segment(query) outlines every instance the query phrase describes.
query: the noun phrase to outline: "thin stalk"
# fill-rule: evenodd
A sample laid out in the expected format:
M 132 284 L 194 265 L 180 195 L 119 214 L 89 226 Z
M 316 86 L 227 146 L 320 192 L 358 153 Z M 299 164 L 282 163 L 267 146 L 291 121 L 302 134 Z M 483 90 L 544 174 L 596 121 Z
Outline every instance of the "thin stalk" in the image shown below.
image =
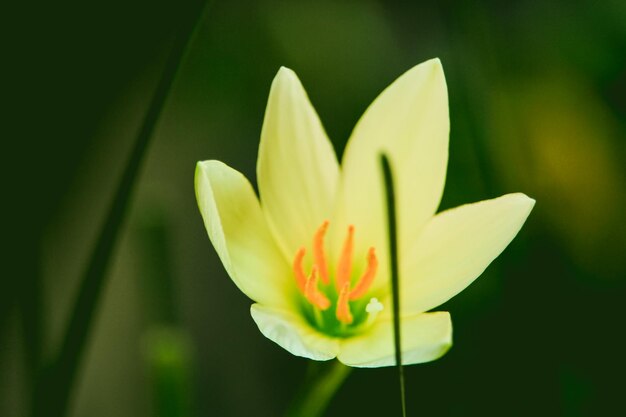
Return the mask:
M 336 360 L 328 362 L 310 362 L 308 371 L 305 380 L 286 413 L 286 417 L 319 417 L 323 415 L 331 399 L 350 373 L 351 369 Z
M 389 246 L 392 294 L 393 306 L 393 329 L 396 366 L 398 370 L 402 413 L 402 417 L 406 417 L 406 399 L 405 390 L 404 371 L 402 363 L 401 340 L 400 315 L 399 279 L 398 266 L 397 235 L 395 200 L 395 195 L 392 171 L 388 157 L 383 152 L 380 156 L 384 180 L 387 211 L 389 239 Z
M 71 395 L 89 336 L 99 299 L 106 281 L 106 274 L 113 250 L 118 239 L 143 159 L 169 93 L 177 74 L 183 57 L 203 13 L 205 1 L 195 4 L 187 16 L 183 19 L 161 78 L 158 84 L 117 189 L 81 283 L 65 333 L 62 345 L 57 357 L 41 380 L 37 395 L 37 399 L 33 405 L 33 415 L 40 416 L 60 417 L 66 415 Z

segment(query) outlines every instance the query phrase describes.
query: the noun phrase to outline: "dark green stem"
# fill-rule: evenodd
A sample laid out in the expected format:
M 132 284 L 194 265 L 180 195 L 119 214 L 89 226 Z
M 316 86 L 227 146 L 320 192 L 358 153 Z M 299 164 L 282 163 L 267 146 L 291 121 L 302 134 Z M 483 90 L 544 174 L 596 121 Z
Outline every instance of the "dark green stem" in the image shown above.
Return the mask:
M 308 371 L 305 380 L 286 413 L 286 417 L 318 417 L 322 416 L 332 398 L 349 374 L 352 369 L 340 363 L 337 359 L 329 362 L 310 362 Z
M 205 1 L 194 4 L 185 18 L 181 20 L 180 28 L 162 76 L 156 89 L 117 189 L 105 221 L 100 231 L 99 237 L 82 280 L 65 333 L 62 346 L 56 359 L 47 370 L 38 387 L 37 396 L 33 409 L 33 416 L 61 417 L 66 414 L 72 390 L 75 384 L 76 375 L 82 360 L 99 299 L 105 284 L 107 269 L 129 205 L 134 187 L 145 153 L 186 50 L 188 44 L 200 19 Z
M 389 239 L 389 257 L 391 277 L 393 308 L 393 320 L 395 355 L 396 364 L 398 371 L 400 390 L 402 412 L 402 416 L 406 417 L 406 405 L 404 375 L 404 371 L 402 363 L 400 316 L 399 279 L 398 266 L 397 235 L 395 200 L 395 195 L 392 171 L 388 157 L 384 154 L 380 155 L 384 180 L 387 211 Z

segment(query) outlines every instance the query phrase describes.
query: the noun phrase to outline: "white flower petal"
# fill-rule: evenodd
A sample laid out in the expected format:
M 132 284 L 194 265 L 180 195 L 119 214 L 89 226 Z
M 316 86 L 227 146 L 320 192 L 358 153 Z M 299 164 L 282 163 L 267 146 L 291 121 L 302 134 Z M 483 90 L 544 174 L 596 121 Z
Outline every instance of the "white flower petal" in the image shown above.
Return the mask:
M 242 292 L 255 301 L 270 305 L 287 307 L 292 305 L 294 286 L 287 281 L 291 276 L 290 267 L 276 246 L 270 233 L 254 192 L 250 184 L 242 174 L 218 161 L 210 160 L 197 163 L 195 185 L 197 201 L 210 239 L 224 266 L 229 275 Z
M 294 71 L 282 67 L 272 83 L 262 130 L 257 169 L 258 182 L 263 211 L 283 253 L 291 260 L 299 248 L 309 244 L 317 228 L 330 216 L 338 180 L 339 168 L 333 148 L 325 133 L 321 123 Z
M 449 312 L 435 312 L 433 313 L 424 313 L 401 317 L 401 331 L 402 361 L 404 365 L 416 364 L 435 360 L 445 354 L 452 344 L 452 327 Z M 393 323 L 392 319 L 380 320 L 370 329 L 361 335 L 343 341 L 338 358 L 344 364 L 355 367 L 382 367 L 395 365 L 395 351 L 393 337 Z
M 380 162 L 380 153 L 384 150 L 391 162 L 395 180 L 399 238 L 399 247 L 403 248 L 413 235 L 418 233 L 429 218 L 435 213 L 440 201 L 445 180 L 448 152 L 449 125 L 447 91 L 443 70 L 437 58 L 416 66 L 401 76 L 385 90 L 370 106 L 357 124 L 346 148 L 342 164 L 342 176 L 338 214 L 342 224 L 354 224 L 359 235 L 355 252 L 364 254 L 369 246 L 375 245 L 380 253 L 387 247 L 385 211 Z M 380 271 L 387 271 L 386 256 L 383 256 Z
M 339 350 L 339 342 L 335 339 L 326 336 L 311 327 L 304 319 L 301 315 L 292 313 L 288 311 L 272 308 L 258 304 L 251 305 L 251 314 L 258 327 L 262 334 L 292 354 L 298 356 L 321 361 L 335 358 Z
M 401 288 L 402 298 L 401 305 L 403 312 L 422 312 L 437 307 L 464 289 L 485 270 L 488 265 L 498 256 L 517 234 L 536 202 L 522 193 L 503 195 L 498 198 L 461 206 L 438 214 L 428 223 L 409 251 L 401 255 Z

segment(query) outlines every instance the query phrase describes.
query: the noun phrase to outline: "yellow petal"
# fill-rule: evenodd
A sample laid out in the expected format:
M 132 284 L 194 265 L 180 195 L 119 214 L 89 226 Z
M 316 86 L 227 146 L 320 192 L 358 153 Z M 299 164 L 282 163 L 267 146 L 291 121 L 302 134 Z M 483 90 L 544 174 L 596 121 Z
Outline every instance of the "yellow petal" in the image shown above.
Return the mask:
M 258 183 L 263 209 L 270 227 L 286 257 L 291 260 L 299 248 L 309 244 L 316 230 L 324 220 L 328 219 L 334 201 L 339 169 L 334 150 L 326 135 L 319 119 L 295 73 L 284 67 L 279 70 L 272 84 L 261 135 L 257 169 Z
M 335 339 L 326 336 L 311 327 L 303 318 L 301 314 L 295 314 L 288 311 L 269 307 L 258 304 L 254 304 L 251 308 L 251 314 L 258 327 L 262 334 L 292 354 L 298 356 L 316 360 L 329 360 L 335 358 L 339 350 L 339 342 Z
M 520 192 L 496 198 L 462 206 L 440 213 L 429 222 L 410 250 L 400 255 L 402 306 L 403 312 L 422 312 L 437 307 L 464 289 L 485 270 L 488 265 L 501 253 L 519 231 L 534 205 L 535 201 Z
M 342 222 L 355 224 L 360 247 L 355 248 L 358 253 L 365 253 L 368 245 L 375 245 L 379 251 L 387 247 L 384 200 L 379 155 L 382 150 L 389 156 L 393 168 L 396 189 L 399 242 L 400 249 L 405 246 L 410 237 L 418 233 L 429 218 L 435 213 L 440 201 L 445 180 L 448 152 L 449 125 L 447 91 L 443 70 L 437 58 L 416 66 L 404 74 L 388 87 L 370 106 L 357 124 L 346 148 L 342 165 L 342 175 L 339 210 L 338 215 Z M 380 270 L 388 270 L 384 256 Z
M 452 344 L 452 327 L 449 312 L 435 312 L 410 315 L 401 317 L 401 331 L 402 361 L 404 365 L 416 364 L 435 360 L 445 354 Z M 371 329 L 361 335 L 343 341 L 338 358 L 344 364 L 355 367 L 382 367 L 395 365 L 395 352 L 393 338 L 393 323 L 391 319 L 385 319 L 375 323 Z
M 290 291 L 295 287 L 287 281 L 291 275 L 289 265 L 277 248 L 269 231 L 258 201 L 250 184 L 242 174 L 218 161 L 210 160 L 197 163 L 195 185 L 197 201 L 210 239 L 225 268 L 229 275 L 242 292 L 255 301 L 270 305 L 287 307 L 292 304 L 293 295 Z

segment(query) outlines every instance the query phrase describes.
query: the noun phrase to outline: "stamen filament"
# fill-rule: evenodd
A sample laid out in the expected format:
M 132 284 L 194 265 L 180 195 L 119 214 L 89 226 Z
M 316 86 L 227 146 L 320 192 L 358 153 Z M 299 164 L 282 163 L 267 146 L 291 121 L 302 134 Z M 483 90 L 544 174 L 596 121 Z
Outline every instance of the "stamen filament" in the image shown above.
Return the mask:
M 348 227 L 348 233 L 346 238 L 344 244 L 341 256 L 338 263 L 336 279 L 336 287 L 338 291 L 342 291 L 346 283 L 350 284 L 350 275 L 352 264 L 353 244 L 354 228 L 353 224 Z
M 350 292 L 349 299 L 353 301 L 360 298 L 365 295 L 371 286 L 377 271 L 378 261 L 375 253 L 375 249 L 371 247 L 368 252 L 367 261 L 367 266 L 365 271 L 358 282 L 355 288 Z
M 329 223 L 328 221 L 324 221 L 324 222 L 318 229 L 314 236 L 313 243 L 313 252 L 315 263 L 317 266 L 320 277 L 322 281 L 325 285 L 328 285 L 330 281 L 329 278 L 324 249 L 324 239 Z
M 340 291 L 339 296 L 337 301 L 336 314 L 337 319 L 342 323 L 347 324 L 351 324 L 353 321 L 353 317 L 351 313 L 348 300 L 350 288 L 350 283 L 346 282 Z
M 318 280 L 317 272 L 317 268 L 314 266 L 309 277 L 306 282 L 304 290 L 304 294 L 308 301 L 315 306 L 322 310 L 325 310 L 329 308 L 331 304 L 330 300 L 321 292 L 319 290 L 317 286 Z
M 293 263 L 293 269 L 296 280 L 298 287 L 302 293 L 304 293 L 307 280 L 306 276 L 303 269 L 302 262 L 306 252 L 305 248 L 300 248 L 296 254 Z

